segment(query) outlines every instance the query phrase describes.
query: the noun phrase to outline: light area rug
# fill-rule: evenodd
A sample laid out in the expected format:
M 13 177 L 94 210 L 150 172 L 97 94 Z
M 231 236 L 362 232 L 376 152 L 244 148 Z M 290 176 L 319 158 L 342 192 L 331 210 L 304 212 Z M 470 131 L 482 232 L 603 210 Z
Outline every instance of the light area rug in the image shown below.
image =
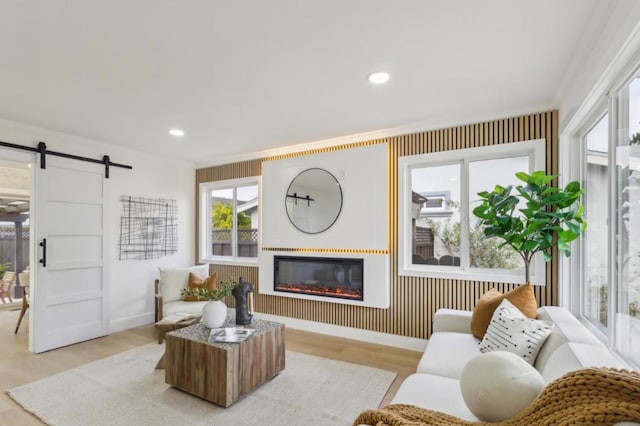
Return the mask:
M 164 370 L 153 369 L 164 350 L 164 346 L 152 343 L 9 390 L 8 394 L 25 409 L 51 425 L 225 425 L 262 425 L 350 425 L 360 412 L 366 409 L 377 408 L 397 374 L 391 372 L 290 351 L 286 352 L 286 367 L 279 375 L 226 409 L 171 387 L 164 382 Z

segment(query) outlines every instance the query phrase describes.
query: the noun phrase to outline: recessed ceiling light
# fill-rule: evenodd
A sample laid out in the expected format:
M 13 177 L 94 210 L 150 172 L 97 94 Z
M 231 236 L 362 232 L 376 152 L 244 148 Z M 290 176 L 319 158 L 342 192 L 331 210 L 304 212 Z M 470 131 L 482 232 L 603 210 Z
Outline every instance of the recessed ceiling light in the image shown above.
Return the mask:
M 390 76 L 387 72 L 374 72 L 368 76 L 368 80 L 370 83 L 377 84 L 381 84 L 385 83 L 389 80 Z
M 180 137 L 184 136 L 185 132 L 183 130 L 175 128 L 173 128 L 169 130 L 169 133 L 173 136 Z

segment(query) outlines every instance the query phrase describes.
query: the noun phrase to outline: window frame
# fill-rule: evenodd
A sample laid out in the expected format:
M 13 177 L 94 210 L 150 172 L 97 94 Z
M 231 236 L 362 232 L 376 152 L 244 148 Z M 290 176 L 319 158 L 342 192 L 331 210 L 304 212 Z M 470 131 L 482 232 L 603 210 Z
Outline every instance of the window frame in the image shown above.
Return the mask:
M 617 242 L 620 237 L 620 219 L 617 207 L 619 190 L 617 179 L 617 168 L 621 145 L 619 145 L 620 130 L 625 124 L 626 111 L 620 107 L 618 98 L 622 91 L 636 75 L 640 75 L 640 49 L 639 54 L 633 61 L 633 66 L 625 66 L 626 70 L 610 80 L 605 92 L 599 100 L 590 104 L 588 109 L 582 111 L 567 126 L 561 138 L 561 147 L 565 147 L 562 153 L 565 158 L 563 167 L 570 179 L 579 180 L 584 183 L 586 179 L 586 136 L 604 115 L 608 113 L 608 158 L 607 185 L 608 193 L 606 198 L 609 224 L 607 233 L 608 273 L 607 327 L 603 327 L 596 324 L 586 313 L 584 293 L 588 279 L 585 269 L 585 248 L 582 239 L 577 245 L 578 250 L 573 250 L 572 258 L 566 259 L 560 264 L 563 287 L 561 295 L 561 305 L 569 307 L 590 332 L 605 344 L 607 348 L 633 368 L 638 368 L 640 364 L 624 354 L 618 348 L 617 341 L 621 338 L 630 338 L 614 319 L 619 312 L 620 306 L 620 274 L 621 256 Z M 585 209 L 588 221 L 589 212 Z
M 237 252 L 238 248 L 237 241 L 237 190 L 239 187 L 255 185 L 258 187 L 258 232 L 257 249 L 259 254 L 261 247 L 261 219 L 262 215 L 261 208 L 261 176 L 254 176 L 250 177 L 199 183 L 199 205 L 198 212 L 199 234 L 199 261 L 202 263 L 211 263 L 244 266 L 258 266 L 258 262 L 259 256 L 253 257 L 240 257 Z M 212 201 L 210 195 L 212 190 L 231 189 L 233 194 L 233 206 L 231 239 L 232 255 L 228 256 L 213 255 L 212 242 L 212 225 L 211 221 Z
M 503 283 L 524 282 L 524 272 L 502 269 L 478 268 L 468 267 L 469 249 L 469 171 L 469 163 L 477 161 L 523 156 L 529 156 L 529 172 L 546 169 L 546 139 L 536 139 L 527 141 L 478 147 L 400 157 L 398 161 L 398 272 L 399 276 L 412 276 L 498 282 Z M 461 259 L 460 266 L 420 265 L 412 263 L 411 242 L 412 241 L 410 196 L 412 191 L 411 171 L 416 168 L 440 166 L 449 164 L 461 164 L 460 183 Z M 530 281 L 536 285 L 546 285 L 545 261 L 539 253 L 535 258 Z
M 612 195 L 613 191 L 611 187 L 610 170 L 612 158 L 611 147 L 612 118 L 608 100 L 595 108 L 578 132 L 576 137 L 578 166 L 577 164 L 578 179 L 584 189 L 587 189 L 587 162 L 588 158 L 587 141 L 587 136 L 606 115 L 607 117 L 607 145 L 608 149 L 607 156 L 607 195 L 606 199 L 608 216 L 607 221 L 611 224 L 611 206 L 615 199 Z M 579 270 L 577 275 L 581 278 L 572 284 L 577 295 L 577 304 L 582 322 L 586 325 L 590 332 L 603 341 L 609 342 L 609 326 L 605 327 L 601 324 L 597 324 L 585 314 L 586 306 L 584 289 L 588 280 L 586 252 L 588 240 L 583 233 L 576 244 L 578 250 L 572 250 L 572 257 Z M 607 275 L 608 291 L 611 291 L 612 276 L 611 265 L 612 260 L 611 255 L 612 251 L 611 238 L 608 235 L 606 252 L 609 256 L 607 260 Z M 585 208 L 584 212 L 586 221 L 589 227 L 589 216 L 588 207 L 581 196 L 581 202 Z M 571 260 L 562 259 L 566 262 L 571 262 Z M 610 312 L 609 305 L 606 312 Z

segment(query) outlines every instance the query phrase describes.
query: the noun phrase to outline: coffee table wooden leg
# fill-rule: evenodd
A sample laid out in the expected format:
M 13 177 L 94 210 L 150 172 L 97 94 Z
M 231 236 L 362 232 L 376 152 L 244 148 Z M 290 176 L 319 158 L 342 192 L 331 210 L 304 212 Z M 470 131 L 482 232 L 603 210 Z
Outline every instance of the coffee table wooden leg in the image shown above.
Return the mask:
M 158 361 L 155 367 L 156 371 L 158 369 L 165 369 L 165 355 L 163 352 L 163 354 L 159 360 Z

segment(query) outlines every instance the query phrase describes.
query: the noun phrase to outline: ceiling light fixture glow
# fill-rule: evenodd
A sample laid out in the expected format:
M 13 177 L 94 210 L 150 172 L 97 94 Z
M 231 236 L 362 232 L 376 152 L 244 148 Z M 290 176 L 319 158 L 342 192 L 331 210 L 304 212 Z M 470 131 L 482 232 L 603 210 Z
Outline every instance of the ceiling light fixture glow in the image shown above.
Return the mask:
M 374 72 L 368 76 L 368 81 L 373 84 L 381 84 L 385 83 L 389 80 L 390 76 L 387 72 Z
M 183 130 L 175 128 L 173 128 L 169 130 L 169 133 L 173 136 L 177 137 L 181 137 L 184 136 L 185 132 Z

